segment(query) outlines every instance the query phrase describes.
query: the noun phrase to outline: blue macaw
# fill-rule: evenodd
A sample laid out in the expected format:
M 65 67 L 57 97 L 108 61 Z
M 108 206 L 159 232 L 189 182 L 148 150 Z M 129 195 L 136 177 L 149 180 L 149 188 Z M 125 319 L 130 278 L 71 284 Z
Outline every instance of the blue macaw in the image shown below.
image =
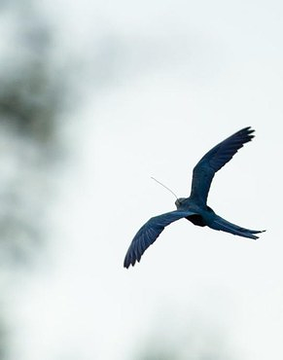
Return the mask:
M 233 224 L 225 220 L 216 214 L 207 204 L 207 198 L 211 183 L 216 172 L 222 168 L 236 153 L 246 143 L 252 140 L 254 130 L 250 127 L 246 127 L 226 139 L 214 147 L 202 157 L 193 170 L 193 176 L 190 196 L 187 198 L 178 198 L 175 203 L 177 210 L 162 214 L 151 218 L 142 226 L 133 239 L 126 254 L 124 262 L 124 267 L 129 268 L 130 265 L 134 266 L 135 263 L 140 261 L 142 255 L 149 246 L 154 243 L 166 226 L 180 219 L 185 218 L 198 226 L 207 226 L 215 230 L 219 230 L 240 236 L 252 239 L 257 239 L 256 234 L 266 231 L 264 230 L 251 230 Z

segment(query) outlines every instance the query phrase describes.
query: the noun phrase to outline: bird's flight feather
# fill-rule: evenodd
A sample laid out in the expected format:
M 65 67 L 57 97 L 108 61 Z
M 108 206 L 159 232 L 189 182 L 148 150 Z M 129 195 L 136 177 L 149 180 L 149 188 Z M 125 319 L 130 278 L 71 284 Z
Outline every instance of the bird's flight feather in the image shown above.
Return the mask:
M 137 233 L 132 241 L 130 246 L 127 252 L 124 262 L 124 267 L 128 268 L 130 265 L 134 265 L 137 260 L 139 262 L 141 257 L 144 252 L 158 237 L 167 225 L 182 218 L 196 214 L 190 211 L 183 211 L 178 210 L 170 212 L 154 217 L 153 217 L 144 224 Z
M 248 142 L 255 136 L 251 134 L 255 131 L 251 127 L 247 127 L 232 135 L 214 147 L 202 157 L 193 170 L 193 175 L 191 193 L 190 197 L 192 200 L 197 202 L 201 205 L 205 205 L 212 180 L 216 172 L 221 169 L 224 165 L 232 159 L 232 158 L 243 145 Z

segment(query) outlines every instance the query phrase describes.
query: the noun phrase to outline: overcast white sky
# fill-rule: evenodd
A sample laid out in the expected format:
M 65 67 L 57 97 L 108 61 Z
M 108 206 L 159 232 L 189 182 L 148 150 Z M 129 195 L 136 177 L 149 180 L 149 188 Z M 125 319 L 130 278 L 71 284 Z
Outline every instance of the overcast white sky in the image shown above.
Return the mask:
M 48 2 L 46 9 L 57 30 L 63 59 L 67 51 L 81 60 L 77 87 L 82 89 L 77 111 L 71 115 L 71 126 L 62 132 L 69 144 L 71 159 L 60 175 L 61 193 L 53 210 L 54 227 L 51 245 L 52 251 L 42 269 L 20 286 L 21 302 L 14 305 L 22 325 L 15 339 L 15 358 L 26 360 L 136 360 L 149 349 L 171 353 L 176 349 L 175 359 L 182 360 L 192 359 L 261 360 L 282 358 L 283 307 L 281 210 L 282 194 L 282 128 L 283 52 L 282 45 L 283 23 L 283 4 L 278 1 L 129 1 L 60 1 Z M 154 176 L 169 186 L 181 197 L 189 194 L 192 168 L 204 153 L 217 143 L 241 128 L 250 125 L 256 129 L 256 137 L 239 152 L 215 177 L 208 202 L 215 211 L 230 221 L 249 228 L 268 229 L 256 242 L 205 228 L 196 227 L 184 220 L 171 225 L 144 255 L 140 264 L 128 270 L 122 268 L 124 255 L 134 234 L 149 217 L 174 209 L 174 198 L 149 178 Z

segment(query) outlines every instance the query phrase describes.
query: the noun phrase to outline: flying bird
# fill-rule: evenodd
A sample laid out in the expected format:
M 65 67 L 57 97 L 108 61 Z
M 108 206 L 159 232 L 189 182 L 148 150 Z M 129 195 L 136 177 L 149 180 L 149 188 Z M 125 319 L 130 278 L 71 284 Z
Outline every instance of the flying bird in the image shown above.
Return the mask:
M 202 157 L 193 170 L 191 193 L 188 198 L 177 198 L 175 203 L 177 210 L 165 213 L 151 218 L 142 226 L 133 239 L 127 252 L 124 261 L 124 267 L 128 269 L 130 265 L 134 266 L 136 261 L 140 261 L 141 257 L 147 248 L 154 243 L 166 226 L 180 219 L 184 218 L 198 226 L 207 226 L 215 230 L 219 230 L 243 237 L 253 239 L 257 239 L 256 234 L 266 231 L 264 230 L 252 230 L 241 227 L 231 223 L 217 215 L 207 204 L 207 199 L 212 180 L 216 172 L 222 168 L 237 152 L 246 143 L 252 140 L 254 131 L 251 127 L 246 127 L 232 135 L 214 147 Z

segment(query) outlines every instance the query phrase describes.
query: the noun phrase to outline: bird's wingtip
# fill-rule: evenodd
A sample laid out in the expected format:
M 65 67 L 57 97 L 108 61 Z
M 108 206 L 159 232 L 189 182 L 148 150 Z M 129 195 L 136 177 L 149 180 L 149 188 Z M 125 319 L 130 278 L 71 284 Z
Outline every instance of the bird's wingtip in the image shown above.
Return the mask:
M 130 263 L 126 257 L 124 260 L 123 267 L 128 269 L 130 265 Z
M 124 261 L 123 267 L 127 269 L 132 265 L 133 266 L 135 265 L 136 261 L 137 260 L 139 263 L 139 261 L 137 258 L 136 260 L 132 260 L 126 259 Z

